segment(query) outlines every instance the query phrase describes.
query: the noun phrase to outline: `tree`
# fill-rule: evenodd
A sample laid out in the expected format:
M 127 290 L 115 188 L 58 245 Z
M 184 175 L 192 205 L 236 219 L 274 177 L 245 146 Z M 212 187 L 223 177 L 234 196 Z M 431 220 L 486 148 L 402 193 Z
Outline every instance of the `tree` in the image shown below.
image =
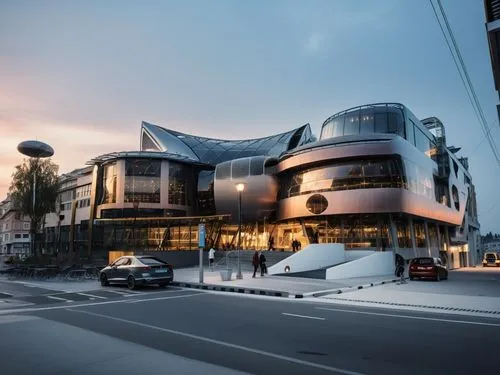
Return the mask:
M 59 167 L 49 159 L 30 158 L 24 160 L 22 164 L 16 166 L 15 171 L 12 175 L 12 182 L 9 191 L 9 193 L 15 208 L 19 210 L 24 215 L 29 216 L 31 223 L 30 231 L 33 248 L 36 234 L 45 220 L 45 215 L 54 211 L 59 189 L 58 174 Z M 33 187 L 36 175 L 35 204 L 33 206 Z M 40 255 L 34 250 L 37 253 L 32 255 Z

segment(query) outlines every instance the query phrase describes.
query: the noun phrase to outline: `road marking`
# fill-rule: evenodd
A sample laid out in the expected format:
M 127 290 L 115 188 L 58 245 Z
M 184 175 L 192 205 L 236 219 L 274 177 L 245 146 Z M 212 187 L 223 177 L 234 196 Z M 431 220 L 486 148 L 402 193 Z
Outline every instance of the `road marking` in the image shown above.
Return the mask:
M 284 315 L 288 316 L 304 318 L 318 320 L 325 320 L 325 318 L 320 317 L 308 316 L 295 314 L 287 313 L 282 313 L 282 315 Z
M 134 303 L 150 301 L 163 300 L 167 299 L 184 298 L 195 296 L 202 294 L 204 294 L 204 292 L 197 292 L 199 293 L 195 293 L 186 295 L 175 296 L 167 297 L 161 297 L 144 299 L 134 300 L 128 300 L 124 302 L 126 303 Z
M 75 302 L 72 300 L 63 298 L 49 295 L 45 295 L 45 297 L 56 300 L 67 302 Z
M 468 321 L 458 320 L 437 318 L 423 317 L 418 316 L 402 315 L 382 313 L 368 312 L 351 310 L 343 309 L 336 309 L 330 308 L 316 307 L 316 309 L 323 310 L 352 313 L 370 315 L 393 317 L 405 319 L 425 320 L 452 323 L 463 324 L 478 325 L 487 326 L 500 327 L 500 324 L 495 323 L 491 323 Z
M 41 311 L 46 311 L 62 309 L 67 309 L 67 306 L 49 306 L 47 307 L 38 307 L 18 309 L 0 310 L 0 315 L 10 314 L 15 313 L 21 313 Z M 88 303 L 83 303 L 72 305 L 72 308 L 94 306 L 105 305 L 112 304 L 123 303 L 127 300 L 121 299 L 115 300 L 103 301 Z M 166 297 L 151 299 L 144 299 L 140 302 L 146 302 L 150 300 L 154 300 L 174 298 L 175 297 Z M 204 291 L 194 294 L 185 295 L 188 296 L 206 294 L 208 293 Z M 71 300 L 67 302 L 72 302 Z
M 80 292 L 78 293 L 76 293 L 80 295 L 89 297 L 93 299 L 97 298 L 100 299 L 107 299 L 107 297 L 104 297 L 91 294 Z
M 71 308 L 67 308 L 68 311 L 76 312 L 89 315 L 103 318 L 121 322 L 163 332 L 185 337 L 226 347 L 240 350 L 260 355 L 294 363 L 337 373 L 349 375 L 365 375 L 365 374 L 340 368 L 320 364 L 290 357 L 244 346 L 197 335 L 174 330 L 129 320 L 97 313 L 82 310 L 78 310 L 73 307 Z

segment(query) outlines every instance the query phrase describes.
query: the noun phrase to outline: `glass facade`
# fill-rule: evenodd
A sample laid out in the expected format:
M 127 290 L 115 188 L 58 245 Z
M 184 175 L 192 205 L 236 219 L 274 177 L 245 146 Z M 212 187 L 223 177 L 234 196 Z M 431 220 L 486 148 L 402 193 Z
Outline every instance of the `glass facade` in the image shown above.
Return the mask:
M 109 163 L 104 166 L 103 185 L 103 195 L 102 202 L 100 202 L 104 204 L 109 203 L 116 203 L 116 194 L 117 180 L 116 167 L 116 163 Z
M 160 203 L 161 171 L 161 160 L 136 159 L 125 159 L 125 182 L 124 203 L 137 201 L 143 203 Z
M 178 205 L 191 206 L 194 198 L 196 184 L 194 174 L 190 167 L 179 163 L 169 162 L 169 180 L 168 199 L 168 203 Z
M 346 162 L 338 162 L 327 166 L 317 167 L 308 170 L 288 173 L 283 175 L 280 182 L 280 199 L 316 192 L 335 191 L 344 190 L 374 188 L 400 188 L 404 187 L 403 174 L 401 160 L 397 158 L 389 158 L 385 159 L 361 160 Z
M 372 106 L 362 107 L 347 111 L 333 117 L 325 122 L 322 128 L 320 139 L 324 139 L 341 136 L 372 133 L 388 133 L 400 135 L 401 137 L 406 138 L 405 125 L 403 107 L 394 105 L 381 105 L 377 106 Z

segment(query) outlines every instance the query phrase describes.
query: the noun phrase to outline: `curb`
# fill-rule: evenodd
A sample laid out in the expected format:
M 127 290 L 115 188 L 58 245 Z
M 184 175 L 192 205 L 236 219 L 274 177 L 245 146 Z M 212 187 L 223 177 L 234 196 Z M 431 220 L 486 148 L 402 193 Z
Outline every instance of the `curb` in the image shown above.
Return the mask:
M 290 293 L 281 291 L 250 288 L 245 287 L 233 286 L 223 286 L 215 284 L 203 284 L 192 282 L 172 282 L 170 285 L 174 286 L 197 289 L 217 291 L 235 293 L 247 294 L 269 296 L 276 297 L 295 298 L 291 296 L 295 296 L 297 298 L 303 298 L 296 295 L 290 295 Z
M 388 284 L 393 283 L 400 281 L 400 279 L 392 279 L 371 283 L 350 287 L 339 288 L 321 291 L 311 292 L 303 294 L 303 297 L 321 297 L 330 294 L 340 294 L 368 288 L 380 285 Z

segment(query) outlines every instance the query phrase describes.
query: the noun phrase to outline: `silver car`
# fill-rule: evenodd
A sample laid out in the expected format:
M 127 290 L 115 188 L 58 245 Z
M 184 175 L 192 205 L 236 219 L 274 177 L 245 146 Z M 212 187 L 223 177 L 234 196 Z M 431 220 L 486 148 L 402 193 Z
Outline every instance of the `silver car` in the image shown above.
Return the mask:
M 126 284 L 129 289 L 134 289 L 138 286 L 147 285 L 158 285 L 161 287 L 168 285 L 173 279 L 173 266 L 157 258 L 150 256 L 124 256 L 119 258 L 109 265 L 102 269 L 99 273 L 99 278 L 101 285 L 106 286 L 110 284 Z

